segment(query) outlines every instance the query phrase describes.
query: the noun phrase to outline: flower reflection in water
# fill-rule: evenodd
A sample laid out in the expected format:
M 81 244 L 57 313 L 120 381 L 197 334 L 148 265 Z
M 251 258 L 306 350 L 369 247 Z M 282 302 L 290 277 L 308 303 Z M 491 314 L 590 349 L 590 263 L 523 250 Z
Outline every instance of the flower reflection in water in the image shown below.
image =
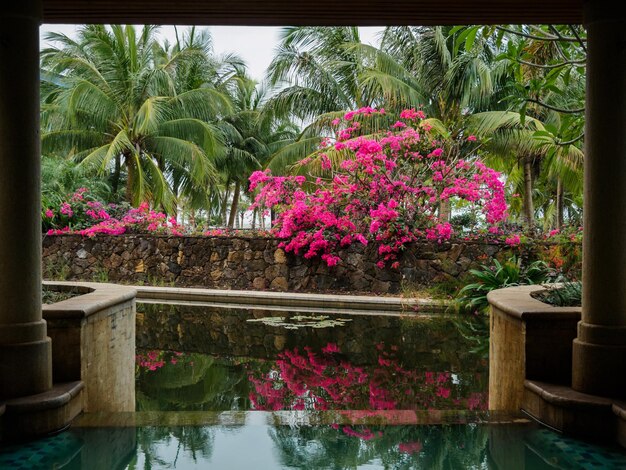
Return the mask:
M 248 377 L 253 387 L 249 397 L 253 408 L 259 410 L 363 410 L 367 411 L 390 410 L 487 410 L 487 396 L 485 392 L 472 390 L 460 375 L 446 371 L 421 371 L 406 369 L 395 355 L 395 348 L 386 349 L 383 343 L 377 345 L 378 353 L 377 362 L 370 366 L 356 366 L 341 353 L 340 347 L 333 343 L 329 343 L 318 352 L 307 346 L 300 350 L 296 348 L 280 353 L 274 367 L 270 363 L 264 368 L 250 370 Z M 341 429 L 345 434 L 367 440 L 377 437 L 381 434 L 365 427 L 353 428 L 349 426 L 332 425 L 336 429 Z M 420 442 L 402 444 L 401 452 L 414 453 L 419 452 Z

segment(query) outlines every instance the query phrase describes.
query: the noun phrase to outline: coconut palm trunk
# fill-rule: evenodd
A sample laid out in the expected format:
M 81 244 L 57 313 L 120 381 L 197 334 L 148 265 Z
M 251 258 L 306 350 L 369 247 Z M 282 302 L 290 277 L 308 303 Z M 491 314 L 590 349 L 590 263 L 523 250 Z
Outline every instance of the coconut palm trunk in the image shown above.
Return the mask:
M 132 205 L 134 204 L 133 190 L 134 190 L 136 171 L 135 167 L 130 155 L 125 155 L 125 161 L 127 173 L 126 192 L 125 196 L 128 203 Z
M 533 160 L 531 156 L 525 158 L 524 163 L 524 187 L 523 210 L 524 217 L 527 230 L 530 231 L 534 230 L 534 209 L 532 195 L 533 189 L 532 164 Z
M 231 184 L 230 180 L 227 180 L 225 187 L 223 199 L 222 199 L 220 219 L 222 227 L 227 225 L 227 213 L 228 203 L 230 195 L 230 184 Z
M 556 201 L 556 226 L 555 228 L 560 230 L 563 226 L 564 212 L 564 192 L 562 180 L 560 178 L 557 180 Z
M 120 177 L 121 169 L 121 156 L 119 155 L 115 157 L 114 170 L 114 172 L 112 176 L 111 183 L 112 193 L 115 194 L 117 193 L 119 186 Z
M 233 228 L 236 219 L 239 201 L 240 193 L 240 181 L 236 179 L 233 192 L 233 196 L 229 215 L 228 226 L 229 228 Z

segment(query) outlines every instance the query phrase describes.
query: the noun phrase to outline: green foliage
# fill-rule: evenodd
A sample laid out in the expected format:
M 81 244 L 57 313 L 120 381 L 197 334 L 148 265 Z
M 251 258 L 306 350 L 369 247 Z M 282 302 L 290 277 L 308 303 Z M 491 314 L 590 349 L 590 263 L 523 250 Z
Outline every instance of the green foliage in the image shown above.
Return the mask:
M 95 200 L 112 202 L 116 202 L 120 199 L 119 194 L 114 194 L 107 180 L 90 171 L 71 160 L 47 156 L 43 156 L 41 162 L 41 179 L 42 185 L 41 189 L 43 209 L 60 207 L 61 203 L 67 200 L 67 195 L 73 193 L 80 188 L 84 187 L 89 188 L 91 194 Z
M 450 222 L 454 227 L 458 227 L 459 230 L 463 232 L 469 232 L 478 225 L 477 217 L 475 213 L 469 211 L 461 214 L 458 214 L 451 217 Z
M 223 151 L 222 138 L 213 121 L 231 110 L 230 100 L 216 85 L 213 65 L 207 35 L 195 35 L 192 28 L 188 38 L 171 49 L 158 43 L 155 26 L 146 26 L 139 30 L 132 26 L 118 26 L 87 25 L 80 30 L 77 41 L 60 34 L 49 34 L 47 38 L 56 46 L 42 51 L 42 147 L 47 154 L 72 159 L 91 171 L 110 178 L 115 193 L 123 171 L 126 178 L 126 200 L 136 205 L 145 200 L 172 210 L 180 188 L 205 188 L 215 182 L 216 172 L 213 159 Z
M 208 220 L 211 225 L 232 224 L 239 205 L 247 196 L 247 176 L 258 167 L 270 168 L 275 175 L 293 172 L 318 174 L 315 157 L 306 168 L 294 164 L 308 155 L 315 156 L 332 120 L 352 109 L 368 106 L 394 111 L 418 106 L 434 118 L 428 121 L 445 140 L 464 143 L 469 133 L 480 137 L 480 153 L 489 166 L 506 174 L 512 220 L 543 231 L 581 223 L 586 32 L 577 25 L 386 27 L 377 46 L 361 43 L 358 27 L 285 27 L 264 85 L 247 78 L 244 63 L 233 54 L 218 58 L 212 52 L 211 36 L 205 31 L 190 28 L 172 44 L 157 41 L 158 27 L 106 26 L 90 25 L 81 29 L 76 39 L 53 33 L 46 38 L 55 46 L 42 52 L 42 148 L 52 158 L 44 161 L 43 207 L 58 206 L 60 197 L 86 186 L 101 200 L 109 202 L 148 200 L 166 212 Z M 458 145 L 443 149 L 452 159 L 465 149 Z M 380 123 L 368 130 L 375 134 L 390 123 Z M 330 158 L 339 161 L 344 157 L 338 153 Z M 307 126 L 301 133 L 295 123 Z
M 565 282 L 561 284 L 557 284 L 552 286 L 548 286 L 546 290 L 537 294 L 536 298 L 551 305 L 563 307 L 577 306 L 581 306 L 582 302 L 582 281 L 575 281 L 573 282 Z
M 42 304 L 52 304 L 66 300 L 77 296 L 82 295 L 82 293 L 70 288 L 69 290 L 57 290 L 53 287 L 47 286 L 44 285 L 42 289 Z
M 55 280 L 64 281 L 69 280 L 72 274 L 70 263 L 65 258 L 61 257 L 55 261 L 51 261 L 50 258 L 44 258 L 43 273 L 44 279 L 49 280 Z
M 466 321 L 466 317 L 456 316 L 453 321 L 460 335 L 467 341 L 470 346 L 469 352 L 476 354 L 485 359 L 488 359 L 489 349 L 489 320 L 483 317 L 479 317 L 474 321 Z
M 107 268 L 103 267 L 100 267 L 93 269 L 92 276 L 91 275 L 93 282 L 97 282 L 104 283 L 109 282 L 109 272 Z
M 554 273 L 544 261 L 535 261 L 526 266 L 522 264 L 522 259 L 514 256 L 501 263 L 495 258 L 492 265 L 481 265 L 480 269 L 469 270 L 474 282 L 467 285 L 460 290 L 457 300 L 463 310 L 473 312 L 486 313 L 488 308 L 487 294 L 493 290 L 508 287 L 522 285 L 542 284 L 547 282 L 553 277 Z

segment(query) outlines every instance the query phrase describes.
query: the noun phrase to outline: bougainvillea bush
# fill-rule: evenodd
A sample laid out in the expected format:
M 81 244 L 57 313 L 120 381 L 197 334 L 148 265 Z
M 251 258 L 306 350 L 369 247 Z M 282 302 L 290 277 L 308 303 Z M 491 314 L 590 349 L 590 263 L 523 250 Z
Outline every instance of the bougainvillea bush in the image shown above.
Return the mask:
M 105 204 L 92 197 L 87 188 L 80 188 L 57 208 L 44 208 L 42 215 L 42 227 L 47 235 L 72 234 L 78 234 L 91 237 L 97 234 L 118 235 L 125 233 L 158 233 L 172 235 L 182 235 L 183 228 L 179 225 L 174 217 L 168 218 L 166 214 L 151 209 L 147 203 L 143 203 L 137 208 L 133 208 L 126 204 Z
M 487 167 L 470 148 L 478 145 L 473 136 L 459 137 L 470 149 L 465 158 L 447 156 L 443 148 L 452 148 L 436 136 L 421 111 L 405 110 L 388 131 L 365 135 L 363 120 L 385 111 L 363 108 L 334 121 L 334 136 L 325 140 L 315 162 L 321 167 L 323 176 L 315 178 L 303 176 L 272 176 L 269 170 L 254 172 L 250 178 L 250 189 L 257 192 L 253 208 L 273 209 L 277 214 L 273 227 L 274 234 L 283 239 L 282 245 L 285 250 L 309 258 L 320 256 L 330 267 L 338 264 L 338 250 L 354 243 L 375 245 L 378 255 L 378 266 L 398 267 L 398 255 L 406 244 L 421 239 L 440 241 L 450 239 L 455 233 L 455 228 L 448 220 L 449 208 L 463 205 L 463 210 L 483 214 L 478 219 L 485 230 L 496 233 L 507 215 L 504 184 L 499 173 Z M 309 161 L 299 162 L 305 168 Z

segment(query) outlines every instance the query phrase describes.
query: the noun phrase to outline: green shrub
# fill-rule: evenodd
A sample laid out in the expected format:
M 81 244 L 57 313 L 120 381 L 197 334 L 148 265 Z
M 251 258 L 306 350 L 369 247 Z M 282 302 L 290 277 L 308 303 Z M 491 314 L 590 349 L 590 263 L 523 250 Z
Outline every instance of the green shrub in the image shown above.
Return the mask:
M 564 307 L 575 306 L 581 306 L 582 300 L 582 284 L 579 280 L 572 282 L 565 282 L 561 284 L 553 286 L 549 286 L 545 291 L 538 293 L 535 297 L 540 300 L 551 305 Z
M 526 266 L 522 264 L 522 259 L 514 256 L 501 263 L 495 258 L 492 265 L 481 265 L 480 269 L 470 270 L 470 274 L 474 281 L 461 289 L 457 300 L 462 311 L 486 313 L 488 308 L 487 294 L 493 290 L 508 287 L 521 285 L 542 284 L 548 282 L 554 278 L 554 271 L 543 261 L 535 261 Z

